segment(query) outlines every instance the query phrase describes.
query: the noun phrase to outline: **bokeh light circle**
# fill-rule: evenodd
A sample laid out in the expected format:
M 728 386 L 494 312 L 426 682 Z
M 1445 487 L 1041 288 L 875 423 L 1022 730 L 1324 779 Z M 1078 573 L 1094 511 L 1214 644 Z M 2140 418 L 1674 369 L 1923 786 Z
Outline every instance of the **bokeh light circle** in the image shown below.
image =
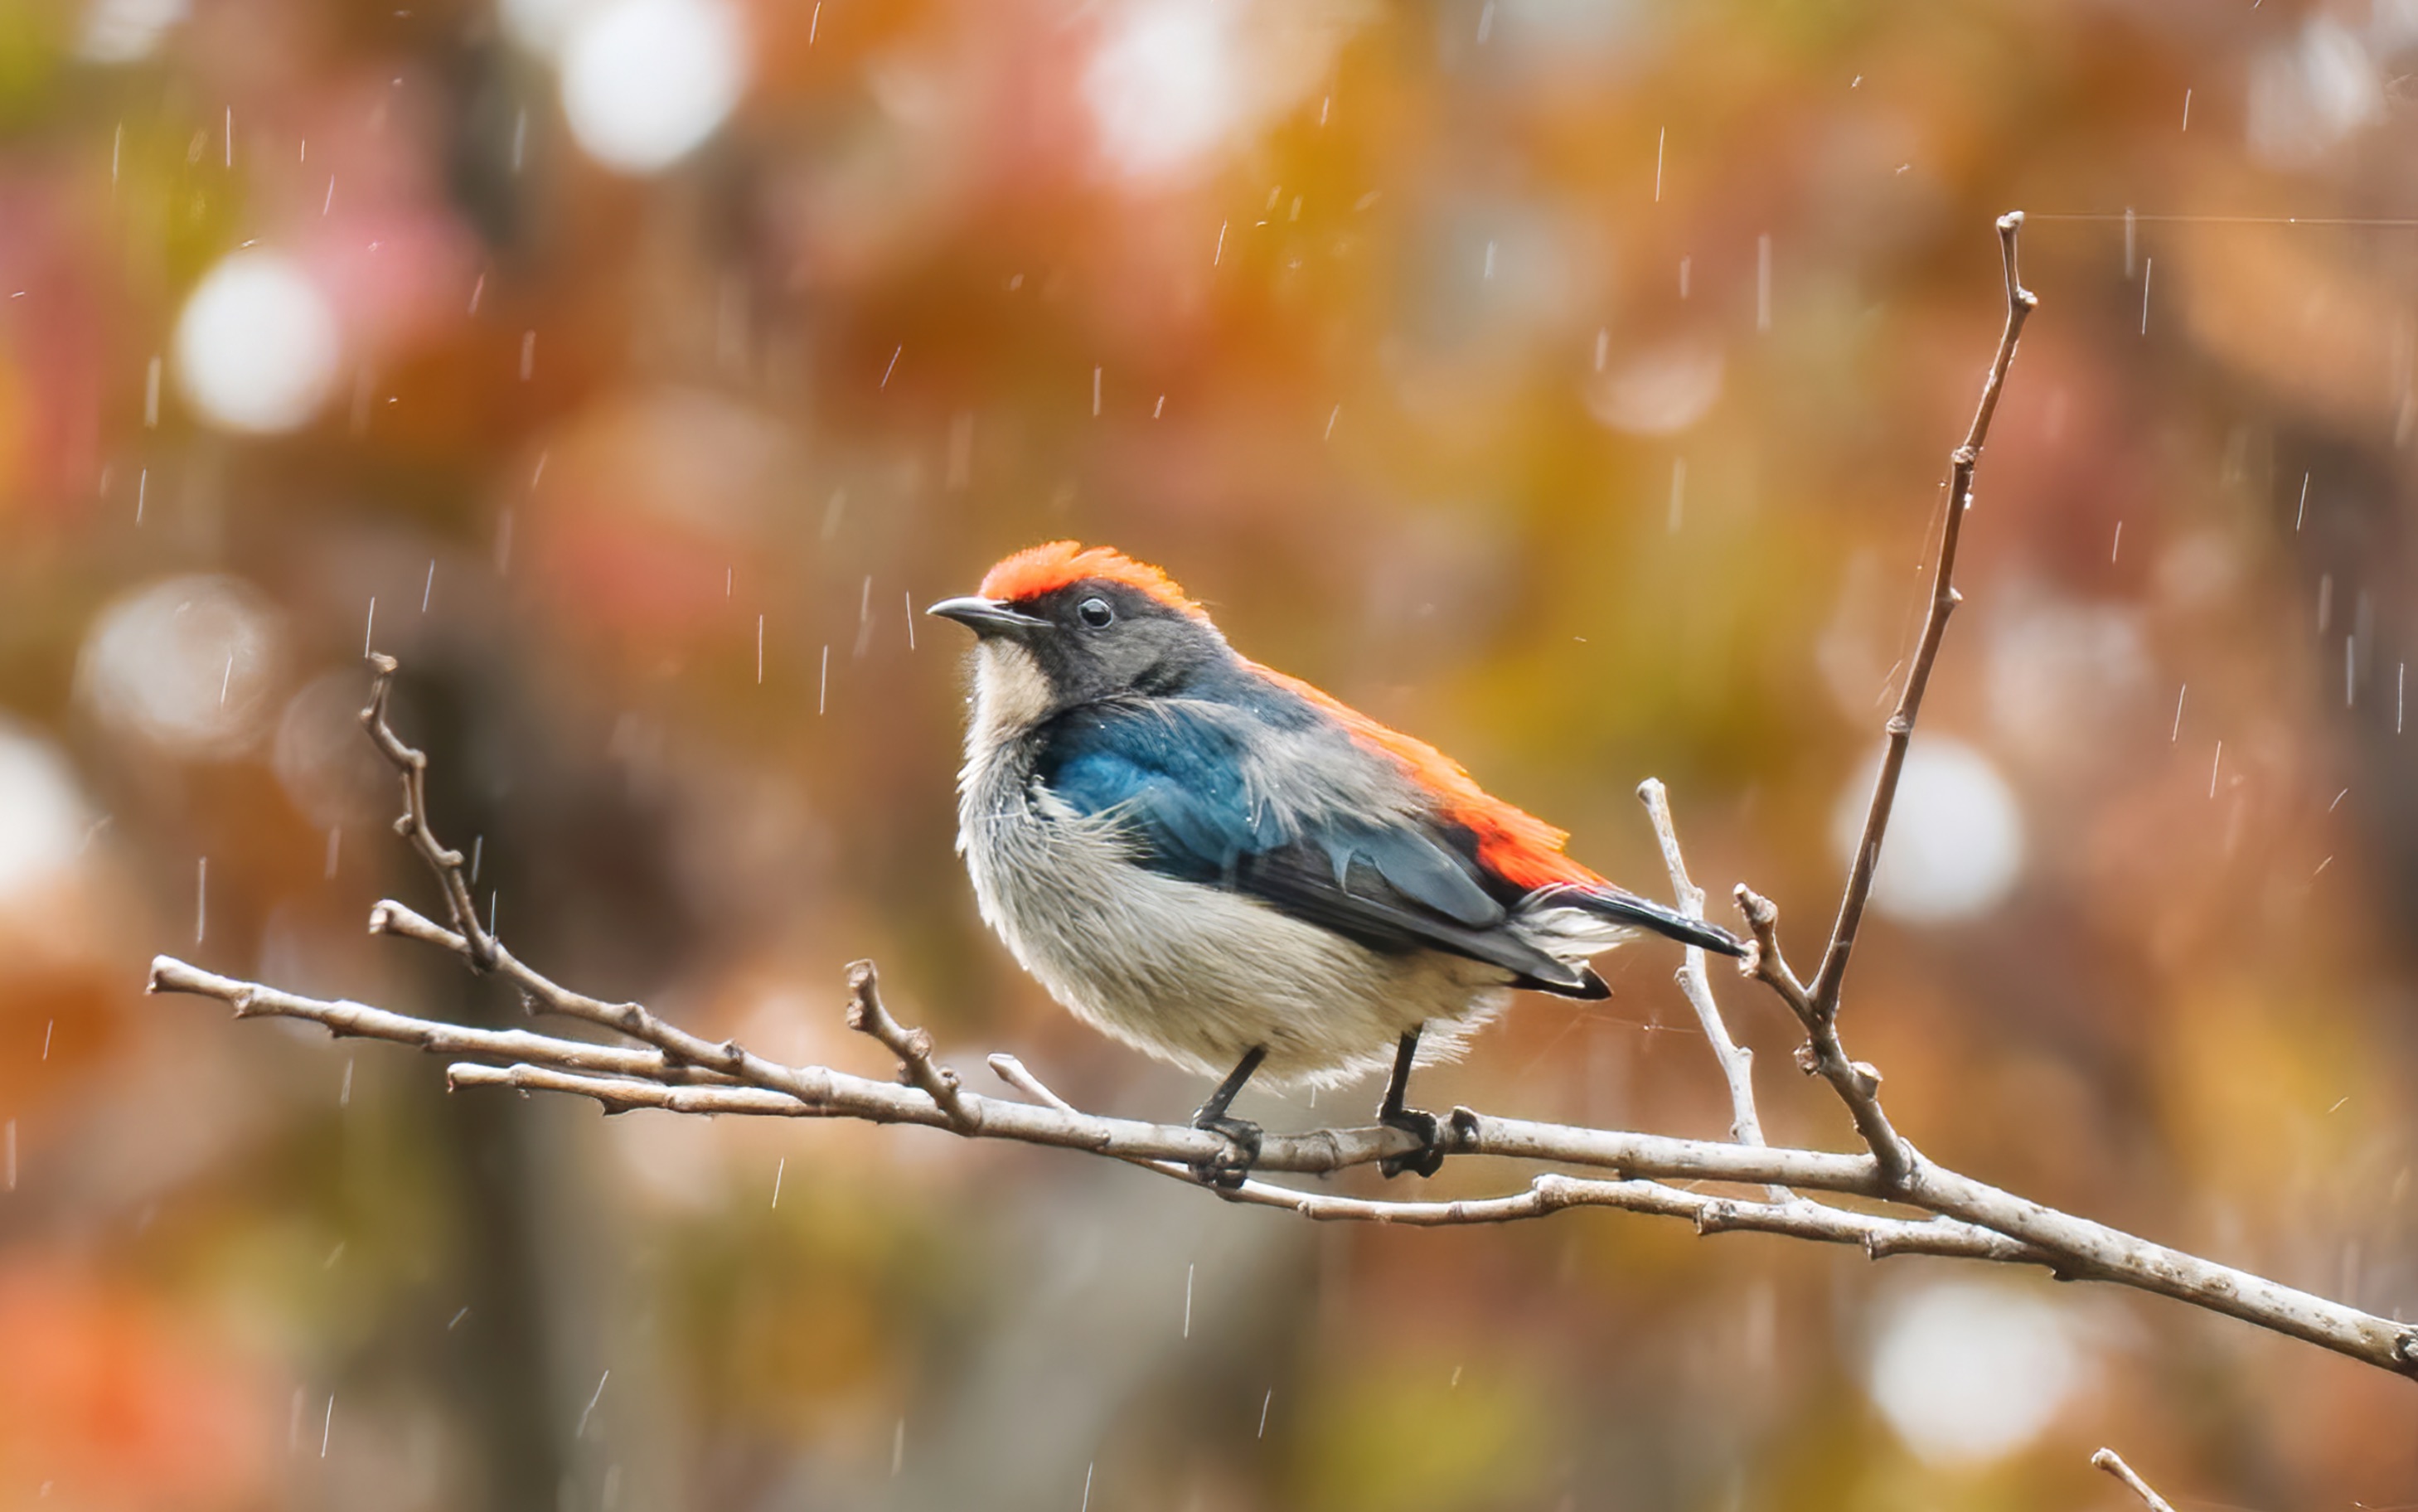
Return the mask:
M 0 903 L 18 897 L 67 869 L 79 854 L 89 822 L 86 806 L 71 767 L 54 742 L 9 720 L 0 716 Z
M 745 40 L 737 14 L 717 0 L 617 0 L 575 20 L 559 56 L 561 102 L 574 137 L 590 157 L 615 170 L 635 174 L 654 174 L 681 159 L 710 137 L 737 105 L 745 79 Z
M 281 661 L 281 632 L 274 613 L 246 583 L 227 576 L 195 575 L 165 579 L 115 601 L 97 617 L 81 648 L 77 674 L 78 696 L 103 724 L 177 756 L 195 759 L 241 755 L 262 735 Z
M 2025 851 L 2021 809 L 2013 790 L 1985 756 L 1952 738 L 1919 737 L 1908 752 L 1871 894 L 1872 906 L 1885 915 L 1912 924 L 1942 924 L 1978 917 L 2001 902 L 2020 876 Z M 1863 769 L 1842 789 L 1833 811 L 1832 841 L 1843 861 L 1852 861 L 1872 795 L 1873 769 Z
M 349 668 L 322 675 L 299 689 L 283 706 L 271 747 L 271 765 L 290 802 L 315 827 L 322 830 L 375 820 L 390 799 L 391 771 L 364 734 L 359 716 L 368 697 L 368 680 L 361 672 Z
M 308 422 L 325 401 L 337 374 L 340 344 L 336 317 L 326 296 L 297 262 L 278 252 L 252 249 L 231 254 L 210 270 L 191 294 L 176 324 L 174 347 L 178 386 L 188 403 L 206 421 L 223 429 L 260 435 L 288 432 Z
M 2058 1309 L 2038 1298 L 2004 1286 L 1973 1282 L 1929 1284 L 1884 1313 L 1869 1363 L 1868 1391 L 1895 1433 L 1920 1459 L 1939 1465 L 1970 1464 L 1997 1459 L 2023 1448 L 2047 1428 L 2083 1381 L 2086 1362 L 2075 1335 Z

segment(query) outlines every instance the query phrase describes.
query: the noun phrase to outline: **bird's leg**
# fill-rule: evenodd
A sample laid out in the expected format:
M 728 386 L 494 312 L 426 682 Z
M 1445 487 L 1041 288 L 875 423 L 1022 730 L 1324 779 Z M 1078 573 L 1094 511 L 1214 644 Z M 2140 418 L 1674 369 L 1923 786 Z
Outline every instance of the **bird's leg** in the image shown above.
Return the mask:
M 1192 1116 L 1192 1127 L 1223 1135 L 1232 1147 L 1224 1156 L 1193 1167 L 1195 1176 L 1205 1184 L 1230 1191 L 1242 1185 L 1259 1156 L 1263 1133 L 1258 1124 L 1229 1115 L 1228 1108 L 1267 1056 L 1266 1046 L 1256 1046 L 1245 1054 L 1233 1070 Z
M 1384 1157 L 1380 1163 L 1381 1175 L 1390 1178 L 1411 1169 L 1425 1177 L 1433 1175 L 1441 1168 L 1445 1153 L 1439 1124 L 1433 1114 L 1405 1107 L 1407 1087 L 1423 1025 L 1401 1034 L 1396 1059 L 1377 1117 L 1380 1124 L 1410 1133 L 1421 1141 L 1421 1149 L 1407 1154 Z

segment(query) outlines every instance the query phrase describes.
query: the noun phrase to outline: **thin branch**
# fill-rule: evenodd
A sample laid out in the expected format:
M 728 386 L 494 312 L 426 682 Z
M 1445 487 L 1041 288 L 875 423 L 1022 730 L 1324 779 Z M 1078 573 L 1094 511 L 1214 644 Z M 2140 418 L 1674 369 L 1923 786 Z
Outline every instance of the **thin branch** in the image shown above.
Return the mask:
M 858 960 L 847 969 L 851 1001 L 845 1016 L 849 1027 L 870 1035 L 891 1049 L 900 1061 L 903 1080 L 925 1091 L 955 1128 L 964 1133 L 978 1125 L 979 1115 L 964 1097 L 956 1073 L 933 1061 L 933 1043 L 927 1031 L 904 1028 L 889 1014 L 880 999 L 877 970 L 871 960 Z
M 1884 755 L 1834 927 L 1810 994 L 1814 1014 L 1825 1019 L 1835 1017 L 1845 971 L 1855 945 L 1916 721 L 1951 614 L 1961 598 L 1952 582 L 1963 519 L 1971 502 L 1971 485 L 2006 377 L 2027 318 L 2037 305 L 2037 298 L 2020 284 L 2017 257 L 2023 214 L 2017 210 L 1998 219 L 2007 309 L 2001 336 L 1967 437 L 1952 455 L 1929 606 L 1909 672 L 1896 708 L 1887 723 Z
M 368 655 L 374 673 L 370 700 L 359 717 L 377 751 L 397 770 L 405 810 L 395 822 L 395 830 L 420 854 L 438 881 L 460 950 L 478 970 L 491 970 L 496 963 L 496 942 L 479 924 L 462 854 L 442 845 L 428 823 L 425 781 L 427 758 L 424 753 L 403 742 L 392 729 L 389 716 L 392 681 L 399 666 L 394 658 L 373 651 Z
M 2123 1483 L 2138 1497 L 2151 1512 L 2176 1512 L 2173 1507 L 2111 1448 L 2102 1447 L 2092 1457 L 2090 1463 Z
M 1743 969 L 1771 987 L 1799 1018 L 1809 1036 L 1798 1058 L 1803 1070 L 1823 1076 L 1845 1105 L 1893 1191 L 1909 1180 L 1917 1156 L 1911 1146 L 1894 1132 L 1880 1106 L 1878 1071 L 1847 1056 L 1836 1028 L 1842 985 L 1860 926 L 1921 705 L 1940 649 L 1949 617 L 1962 598 L 1952 582 L 1964 516 L 1971 502 L 1972 481 L 2024 325 L 2038 301 L 2020 283 L 2017 241 L 2024 216 L 2018 210 L 1998 219 L 2006 302 L 2005 323 L 1965 441 L 1952 454 L 1929 604 L 1907 679 L 1886 726 L 1883 756 L 1831 935 L 1812 986 L 1801 984 L 1778 945 L 1776 907 L 1741 885 L 1736 894 L 1757 945 Z
M 2187 1302 L 2418 1377 L 2418 1331 L 2030 1202 L 1926 1163 L 1908 1186 L 1888 1190 L 1873 1158 L 1500 1119 L 1456 1108 L 1448 1123 L 1454 1152 L 1609 1169 L 1621 1179 L 1600 1183 L 1556 1177 L 1507 1197 L 1440 1203 L 1374 1201 L 1306 1193 L 1254 1181 L 1232 1197 L 1315 1217 L 1427 1226 L 1539 1217 L 1567 1207 L 1599 1206 L 1690 1219 L 1704 1232 L 1752 1230 L 1861 1246 L 1868 1255 L 1925 1254 L 2043 1266 L 2064 1277 L 2104 1280 Z M 961 1093 L 971 1121 L 958 1124 L 923 1090 L 813 1066 L 777 1066 L 775 1075 L 735 1082 L 651 1051 L 622 1051 L 522 1031 L 479 1031 L 280 992 L 161 957 L 153 964 L 152 990 L 193 993 L 232 1002 L 241 1016 L 291 1016 L 447 1054 L 529 1055 L 506 1066 L 462 1062 L 448 1068 L 451 1085 L 506 1087 L 589 1097 L 613 1113 L 642 1107 L 696 1114 L 856 1118 L 1084 1151 L 1147 1165 L 1177 1179 L 1222 1147 L 1213 1133 L 1077 1112 L 1025 1070 L 1012 1078 L 1042 1106 Z M 1268 1135 L 1258 1168 L 1273 1173 L 1329 1174 L 1400 1151 L 1410 1137 L 1391 1128 L 1369 1127 Z M 1899 1202 L 1934 1216 L 1906 1218 L 1850 1212 L 1798 1198 L 1782 1203 L 1683 1190 L 1668 1183 L 1693 1181 L 1800 1188 Z
M 504 1061 L 527 1061 L 564 1070 L 664 1081 L 736 1084 L 721 1074 L 678 1062 L 658 1050 L 592 1044 L 523 1031 L 489 1031 L 394 1013 L 349 1001 L 315 1000 L 200 970 L 172 956 L 155 956 L 145 990 L 149 993 L 174 992 L 214 998 L 233 1005 L 237 1018 L 277 1016 L 320 1023 L 337 1037 L 365 1037 L 409 1045 L 439 1057 L 474 1056 Z
M 1701 1233 L 1751 1230 L 1861 1246 L 1868 1255 L 1924 1254 L 2046 1267 L 2061 1277 L 2101 1280 L 2161 1294 L 2312 1342 L 2402 1375 L 2418 1376 L 2418 1330 L 2034 1203 L 1921 1159 L 1880 1111 L 1878 1072 L 1848 1058 L 1836 1031 L 1838 994 L 1911 729 L 1949 608 L 1957 526 L 2022 320 L 2034 302 L 2016 279 L 2013 241 L 2020 216 L 2000 221 L 2010 309 L 2007 328 L 1967 444 L 1957 451 L 1932 604 L 1914 672 L 1890 727 L 1890 748 L 1822 972 L 1809 990 L 1781 953 L 1775 907 L 1744 887 L 1737 893 L 1755 941 L 1742 968 L 1777 992 L 1809 1032 L 1799 1063 L 1825 1077 L 1851 1111 L 1868 1154 L 1768 1147 L 1760 1142 L 1746 1052 L 1730 1041 L 1700 969 L 1681 976 L 1731 1084 L 1737 1143 L 1509 1120 L 1455 1107 L 1442 1133 L 1446 1151 L 1607 1171 L 1611 1180 L 1541 1173 L 1517 1193 L 1452 1202 L 1392 1201 L 1308 1193 L 1256 1179 L 1218 1196 L 1315 1218 L 1430 1226 L 1511 1221 L 1589 1205 L 1689 1219 Z M 588 1097 L 613 1113 L 644 1107 L 689 1113 L 857 1119 L 1094 1152 L 1192 1184 L 1190 1169 L 1226 1153 L 1226 1140 L 1205 1130 L 1089 1115 L 1056 1094 L 1012 1056 L 992 1056 L 993 1070 L 1034 1102 L 980 1096 L 934 1060 L 928 1035 L 901 1025 L 883 1009 L 869 963 L 851 969 L 849 1022 L 892 1052 L 902 1079 L 888 1081 L 768 1061 L 730 1040 L 712 1042 L 660 1019 L 637 1002 L 609 1002 L 570 990 L 524 964 L 479 924 L 459 854 L 439 842 L 427 817 L 424 755 L 397 738 L 387 716 L 395 662 L 378 655 L 364 727 L 398 772 L 406 810 L 395 826 L 435 874 L 450 924 L 440 924 L 390 899 L 373 909 L 370 929 L 431 944 L 516 985 L 529 1007 L 604 1027 L 638 1044 L 607 1046 L 537 1032 L 476 1030 L 351 1003 L 310 999 L 156 957 L 149 990 L 195 994 L 231 1003 L 238 1016 L 279 1016 L 320 1023 L 334 1033 L 387 1039 L 449 1058 L 451 1085 L 509 1087 Z M 1272 1173 L 1326 1174 L 1414 1151 L 1415 1137 L 1395 1128 L 1365 1127 L 1267 1135 L 1256 1168 Z M 1702 917 L 1658 784 L 1645 791 L 1683 910 Z M 1806 1199 L 1798 1192 L 1824 1192 L 1912 1210 L 1913 1215 L 1863 1212 Z M 1701 1192 L 1676 1183 L 1763 1186 L 1764 1199 Z
M 1777 933 L 1777 907 L 1741 883 L 1736 890 L 1737 902 L 1747 921 L 1755 944 L 1740 970 L 1766 983 L 1797 1015 L 1809 1038 L 1797 1056 L 1801 1070 L 1823 1077 L 1844 1104 L 1878 1166 L 1885 1191 L 1897 1191 L 1909 1179 L 1918 1157 L 1909 1143 L 1895 1132 L 1881 1107 L 1878 1094 L 1881 1077 L 1875 1066 L 1849 1059 L 1838 1032 L 1835 1015 L 1819 1014 L 1782 951 Z
M 1752 1051 L 1732 1040 L 1714 998 L 1703 948 L 1689 944 L 1675 979 L 1696 1014 L 1728 1087 L 1733 1110 L 1732 1138 L 1739 1143 L 1757 1146 L 1765 1144 L 1752 1085 Z M 1679 912 L 1691 919 L 1703 922 L 1706 894 L 1690 878 L 1662 783 L 1650 777 L 1637 788 L 1660 845 Z

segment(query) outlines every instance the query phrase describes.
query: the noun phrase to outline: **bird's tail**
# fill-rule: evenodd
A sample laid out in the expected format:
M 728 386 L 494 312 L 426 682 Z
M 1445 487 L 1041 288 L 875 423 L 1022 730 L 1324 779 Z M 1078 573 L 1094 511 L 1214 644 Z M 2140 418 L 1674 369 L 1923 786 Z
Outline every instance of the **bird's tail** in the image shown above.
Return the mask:
M 1607 884 L 1590 887 L 1555 887 L 1531 899 L 1530 908 L 1539 905 L 1574 909 L 1619 925 L 1639 928 L 1732 958 L 1745 955 L 1746 944 L 1723 928 Z

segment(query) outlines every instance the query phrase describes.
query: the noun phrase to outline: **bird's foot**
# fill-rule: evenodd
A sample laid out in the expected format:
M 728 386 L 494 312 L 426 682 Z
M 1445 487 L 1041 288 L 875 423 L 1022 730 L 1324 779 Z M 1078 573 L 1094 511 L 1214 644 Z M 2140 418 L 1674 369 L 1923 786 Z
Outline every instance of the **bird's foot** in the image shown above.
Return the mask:
M 1384 1156 L 1379 1163 L 1380 1175 L 1390 1179 L 1407 1170 L 1431 1178 L 1441 1168 L 1447 1149 L 1439 1122 L 1433 1114 L 1416 1108 L 1394 1108 L 1381 1111 L 1378 1122 L 1385 1126 L 1409 1133 L 1420 1141 L 1419 1149 L 1404 1154 Z
M 1193 1166 L 1192 1174 L 1204 1184 L 1228 1192 L 1242 1187 L 1260 1156 L 1263 1134 L 1261 1126 L 1247 1120 L 1224 1114 L 1212 1114 L 1205 1110 L 1193 1119 L 1193 1127 L 1221 1135 L 1228 1142 L 1228 1149 L 1213 1159 Z

